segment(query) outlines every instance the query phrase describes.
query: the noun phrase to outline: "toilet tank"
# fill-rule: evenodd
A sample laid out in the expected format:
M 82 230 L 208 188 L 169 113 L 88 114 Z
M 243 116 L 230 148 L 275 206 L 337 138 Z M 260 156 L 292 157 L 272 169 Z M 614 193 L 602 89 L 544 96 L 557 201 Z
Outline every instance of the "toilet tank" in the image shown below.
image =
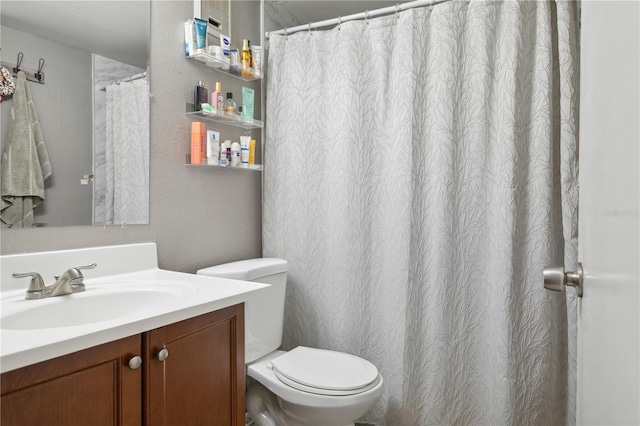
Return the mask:
M 282 338 L 285 296 L 288 266 L 286 260 L 275 258 L 256 258 L 218 265 L 198 270 L 197 274 L 207 276 L 264 283 L 272 285 L 254 299 L 248 300 L 245 304 L 245 363 L 249 363 L 266 355 L 279 348 L 282 342 Z

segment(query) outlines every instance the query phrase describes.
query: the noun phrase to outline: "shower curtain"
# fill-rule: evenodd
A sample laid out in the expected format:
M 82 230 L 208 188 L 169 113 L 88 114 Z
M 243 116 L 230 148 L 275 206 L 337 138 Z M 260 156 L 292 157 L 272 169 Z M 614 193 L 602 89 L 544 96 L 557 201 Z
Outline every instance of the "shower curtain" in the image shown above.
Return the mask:
M 142 224 L 149 223 L 149 135 L 149 91 L 146 78 L 107 86 L 106 123 L 106 224 Z
M 389 425 L 554 425 L 575 423 L 575 297 L 572 291 L 554 294 L 543 290 L 542 271 L 548 265 L 575 266 L 577 227 L 578 5 L 570 1 L 448 2 L 429 8 L 417 8 L 381 18 L 345 23 L 330 30 L 271 37 L 268 66 L 263 221 L 264 256 L 285 258 L 289 263 L 284 339 L 285 350 L 301 344 L 351 353 L 374 362 L 384 379 L 385 394 L 363 421 Z

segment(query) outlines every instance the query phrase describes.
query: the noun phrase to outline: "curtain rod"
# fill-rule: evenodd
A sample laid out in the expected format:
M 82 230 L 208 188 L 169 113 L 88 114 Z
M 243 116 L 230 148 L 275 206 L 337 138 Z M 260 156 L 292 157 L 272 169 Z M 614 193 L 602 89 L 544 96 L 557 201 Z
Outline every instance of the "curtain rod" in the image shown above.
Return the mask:
M 267 40 L 272 35 L 288 35 L 296 32 L 336 25 L 349 21 L 363 19 L 367 19 L 387 14 L 398 13 L 405 10 L 418 7 L 431 6 L 453 0 L 418 0 L 409 2 L 387 7 L 336 18 L 321 21 L 307 24 L 264 33 Z
M 121 83 L 124 82 L 128 82 L 136 80 L 141 78 L 145 78 L 147 76 L 147 72 L 143 72 L 143 73 L 136 74 L 129 77 L 123 78 L 122 79 L 113 81 L 106 86 L 99 89 L 101 91 L 106 91 L 106 87 L 112 85 L 116 84 L 116 85 Z

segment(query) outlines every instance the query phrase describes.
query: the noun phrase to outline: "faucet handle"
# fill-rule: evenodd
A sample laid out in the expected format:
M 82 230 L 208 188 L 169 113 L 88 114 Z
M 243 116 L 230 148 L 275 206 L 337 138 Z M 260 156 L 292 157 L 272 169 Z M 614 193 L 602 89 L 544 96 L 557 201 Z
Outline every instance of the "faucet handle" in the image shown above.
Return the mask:
M 68 269 L 63 275 L 67 275 L 69 279 L 73 280 L 77 280 L 79 279 L 80 281 L 84 278 L 82 272 L 81 274 L 80 270 L 87 269 L 93 269 L 98 265 L 96 263 L 89 265 L 85 266 L 81 266 Z M 59 276 L 54 276 L 54 279 L 57 280 L 61 277 Z
M 93 269 L 97 267 L 97 263 L 93 263 L 93 264 L 85 266 L 81 266 L 73 268 L 74 269 L 78 270 L 87 269 Z
M 83 275 L 80 271 L 84 269 L 92 269 L 96 268 L 97 264 L 93 262 L 93 264 L 85 266 L 80 266 L 73 268 L 72 268 L 68 271 L 67 272 L 71 274 L 72 284 L 84 285 L 83 284 L 83 280 L 84 276 Z
M 91 269 L 95 268 L 98 264 L 94 263 L 86 266 L 80 266 L 72 268 L 66 271 L 62 276 L 66 276 L 70 281 L 71 286 L 73 293 L 85 291 L 84 277 L 81 270 L 86 269 Z M 55 278 L 58 280 L 58 277 Z
M 14 273 L 11 275 L 15 278 L 31 277 L 31 279 L 27 293 L 32 293 L 41 292 L 45 290 L 45 285 L 43 280 L 40 274 L 36 272 L 30 272 L 26 273 Z

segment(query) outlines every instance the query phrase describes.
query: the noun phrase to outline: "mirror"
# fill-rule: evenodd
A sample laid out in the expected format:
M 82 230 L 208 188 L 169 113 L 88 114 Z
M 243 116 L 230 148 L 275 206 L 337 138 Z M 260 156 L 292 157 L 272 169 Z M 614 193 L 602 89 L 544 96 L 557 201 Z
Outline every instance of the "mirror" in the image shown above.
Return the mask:
M 27 81 L 49 156 L 53 174 L 45 181 L 45 198 L 34 210 L 35 222 L 33 226 L 101 225 L 148 224 L 148 158 L 149 93 L 146 78 L 149 54 L 150 0 L 77 0 L 69 1 L 47 0 L 39 1 L 3 0 L 0 11 L 2 62 L 5 67 L 16 65 L 20 51 L 23 55 L 20 67 L 28 75 L 28 69 L 36 70 L 43 61 L 43 83 Z M 12 98 L 6 96 L 0 104 L 2 149 L 7 144 Z M 129 112 L 134 104 L 136 113 L 117 114 L 124 104 Z M 128 121 L 112 118 L 126 116 Z

